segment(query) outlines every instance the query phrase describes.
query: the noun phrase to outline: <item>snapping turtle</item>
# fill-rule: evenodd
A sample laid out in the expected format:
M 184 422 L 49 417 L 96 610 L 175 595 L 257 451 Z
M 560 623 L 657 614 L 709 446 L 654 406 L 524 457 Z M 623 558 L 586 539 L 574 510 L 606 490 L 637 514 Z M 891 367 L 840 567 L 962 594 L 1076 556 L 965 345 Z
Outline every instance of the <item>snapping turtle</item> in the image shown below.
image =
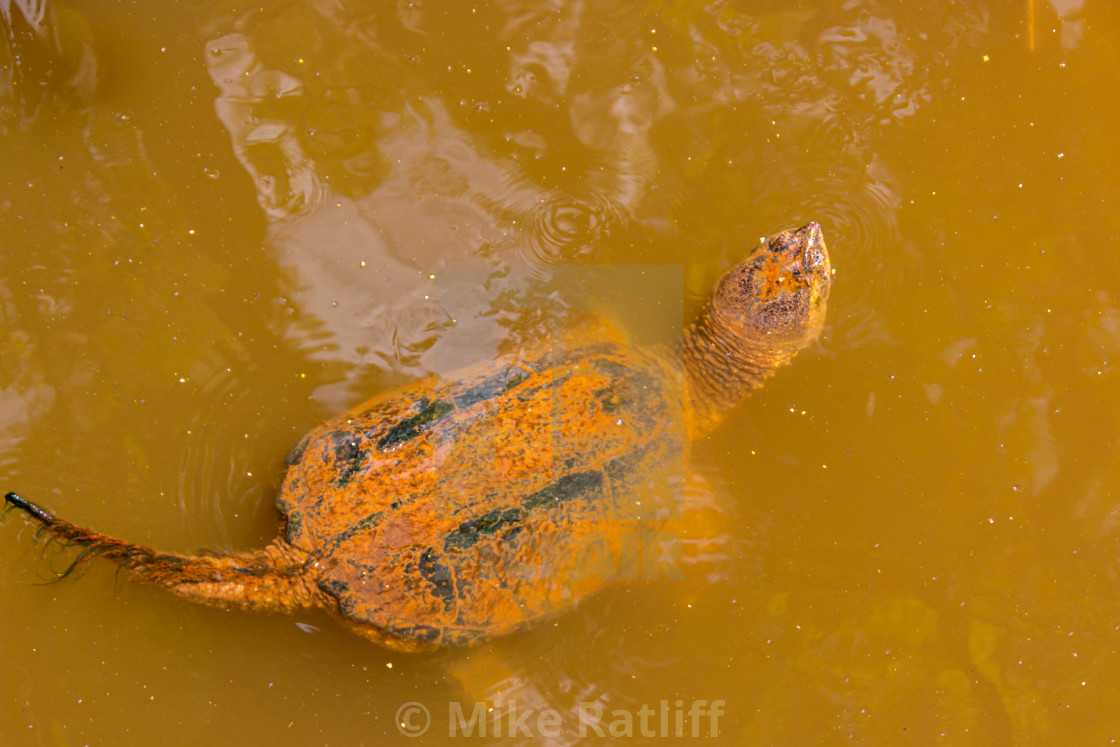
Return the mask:
M 98 555 L 119 562 L 133 580 L 157 584 L 194 601 L 263 611 L 324 607 L 355 632 L 396 650 L 411 650 L 471 643 L 514 631 L 570 607 L 614 578 L 657 577 L 658 529 L 672 513 L 690 442 L 709 432 L 736 403 L 817 336 L 823 322 L 830 285 L 830 264 L 818 224 L 775 234 L 722 277 L 699 318 L 674 347 L 631 348 L 604 325 L 584 319 L 568 324 L 560 340 L 477 364 L 447 377 L 431 377 L 380 395 L 313 430 L 292 450 L 277 505 L 285 520 L 283 533 L 265 549 L 237 554 L 191 556 L 162 552 L 80 528 L 12 492 L 5 500 L 40 521 L 47 533 L 84 548 L 76 562 Z

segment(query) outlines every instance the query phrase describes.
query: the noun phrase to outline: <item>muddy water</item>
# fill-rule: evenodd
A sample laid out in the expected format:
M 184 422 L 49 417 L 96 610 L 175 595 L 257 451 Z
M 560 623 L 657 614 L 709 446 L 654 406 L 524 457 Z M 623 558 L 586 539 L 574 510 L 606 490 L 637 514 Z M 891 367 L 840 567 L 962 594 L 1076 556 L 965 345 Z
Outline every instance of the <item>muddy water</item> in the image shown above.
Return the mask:
M 591 307 L 645 341 L 669 340 L 698 307 L 714 278 L 762 235 L 813 219 L 822 223 L 837 272 L 824 335 L 694 452 L 692 486 L 727 508 L 725 541 L 683 581 L 622 584 L 546 626 L 473 649 L 426 655 L 391 654 L 340 629 L 325 615 L 255 616 L 187 605 L 161 591 L 125 584 L 107 563 L 93 563 L 80 578 L 43 585 L 73 554 L 36 544 L 33 524 L 13 513 L 0 526 L 0 740 L 4 745 L 161 744 L 438 744 L 483 740 L 454 729 L 487 702 L 489 732 L 511 743 L 631 743 L 680 732 L 725 744 L 1102 743 L 1119 737 L 1120 647 L 1120 295 L 1116 15 L 1101 2 L 955 2 L 919 12 L 912 3 L 531 3 L 198 3 L 17 2 L 3 12 L 0 117 L 0 490 L 14 489 L 77 522 L 168 550 L 255 548 L 274 536 L 283 456 L 303 432 L 354 402 L 412 378 L 445 371 L 541 333 L 541 308 Z M 604 737 L 579 731 L 579 709 L 602 710 Z

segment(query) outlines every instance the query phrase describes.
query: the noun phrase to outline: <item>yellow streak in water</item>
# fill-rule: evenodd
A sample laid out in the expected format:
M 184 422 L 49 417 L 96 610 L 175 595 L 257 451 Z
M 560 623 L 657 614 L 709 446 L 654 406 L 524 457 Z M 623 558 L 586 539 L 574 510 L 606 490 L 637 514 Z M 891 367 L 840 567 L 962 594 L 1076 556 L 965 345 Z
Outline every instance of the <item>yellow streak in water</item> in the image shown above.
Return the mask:
M 1034 0 L 1028 0 L 1028 29 L 1029 51 L 1033 52 L 1035 48 L 1034 19 Z

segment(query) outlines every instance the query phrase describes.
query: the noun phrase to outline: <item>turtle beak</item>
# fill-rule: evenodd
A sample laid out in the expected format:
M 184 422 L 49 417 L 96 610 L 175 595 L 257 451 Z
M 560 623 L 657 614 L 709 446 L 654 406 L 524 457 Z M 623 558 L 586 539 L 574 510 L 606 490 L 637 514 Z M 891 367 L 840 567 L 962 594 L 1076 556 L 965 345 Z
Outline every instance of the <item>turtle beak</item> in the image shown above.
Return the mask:
M 815 267 L 823 263 L 827 263 L 828 259 L 823 236 L 820 225 L 816 222 L 812 221 L 797 231 L 805 246 L 804 259 L 806 266 Z
M 784 254 L 788 259 L 784 269 L 802 284 L 810 289 L 814 304 L 827 300 L 831 279 L 831 269 L 829 257 L 820 225 L 814 221 L 802 227 L 777 234 L 770 241 L 771 251 Z
M 827 270 L 829 261 L 821 227 L 817 222 L 813 221 L 800 228 L 790 230 L 777 234 L 770 239 L 771 250 L 777 252 L 785 252 L 796 259 L 803 270 L 817 270 L 823 268 Z

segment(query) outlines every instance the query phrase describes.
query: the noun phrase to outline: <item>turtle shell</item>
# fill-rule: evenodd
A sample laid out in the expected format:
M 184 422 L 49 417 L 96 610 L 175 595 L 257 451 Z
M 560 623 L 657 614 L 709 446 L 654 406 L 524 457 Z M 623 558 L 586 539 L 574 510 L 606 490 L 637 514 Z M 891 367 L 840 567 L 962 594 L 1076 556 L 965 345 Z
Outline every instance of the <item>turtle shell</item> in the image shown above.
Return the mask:
M 564 609 L 614 578 L 656 578 L 657 549 L 642 540 L 674 511 L 687 453 L 685 399 L 680 373 L 658 351 L 632 349 L 604 325 L 586 319 L 570 327 L 556 343 L 503 356 L 444 377 L 432 377 L 375 398 L 311 431 L 293 451 L 277 505 L 287 519 L 286 542 L 307 553 L 319 588 L 338 599 L 340 613 L 358 627 L 372 626 L 388 636 L 450 646 L 509 632 Z

